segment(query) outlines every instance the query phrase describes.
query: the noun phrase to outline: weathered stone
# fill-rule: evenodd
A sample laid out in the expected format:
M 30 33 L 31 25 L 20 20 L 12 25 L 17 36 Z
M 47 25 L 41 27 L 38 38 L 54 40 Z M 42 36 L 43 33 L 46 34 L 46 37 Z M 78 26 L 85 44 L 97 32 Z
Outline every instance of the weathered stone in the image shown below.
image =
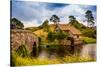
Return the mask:
M 15 50 L 17 50 L 20 45 L 24 44 L 29 52 L 31 52 L 34 45 L 34 41 L 36 45 L 38 48 L 38 37 L 33 33 L 29 31 L 25 30 L 18 30 L 14 29 L 16 30 L 11 30 L 11 47 L 12 51 Z

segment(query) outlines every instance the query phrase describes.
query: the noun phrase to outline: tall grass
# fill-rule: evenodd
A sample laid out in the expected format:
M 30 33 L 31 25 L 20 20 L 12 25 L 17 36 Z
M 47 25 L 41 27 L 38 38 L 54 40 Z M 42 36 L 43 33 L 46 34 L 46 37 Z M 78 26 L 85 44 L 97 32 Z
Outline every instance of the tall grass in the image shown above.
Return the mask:
M 82 62 L 87 62 L 96 61 L 96 60 L 88 56 L 84 57 L 81 57 L 73 55 L 74 56 L 67 56 L 62 59 L 66 62 L 64 63 L 69 63 Z
M 83 62 L 94 61 L 96 61 L 91 58 L 89 57 L 85 57 L 83 58 L 78 56 L 72 55 L 74 56 L 68 56 L 60 58 L 51 59 L 47 58 L 43 59 L 45 58 L 38 58 L 26 57 L 22 57 L 17 55 L 13 55 L 14 57 L 13 58 L 13 62 L 14 64 L 12 65 L 17 66 L 25 66 L 38 65 L 43 65 L 47 64 L 45 65 L 52 64 L 56 64 L 67 63 L 71 63 L 75 62 L 73 63 L 78 62 Z
M 14 62 L 13 60 L 14 64 L 14 66 L 27 66 L 34 65 L 38 65 L 51 64 L 60 64 L 62 62 L 58 59 L 53 59 L 51 60 L 47 58 L 43 59 L 39 58 L 25 57 L 22 57 L 17 55 L 17 56 L 13 58 Z

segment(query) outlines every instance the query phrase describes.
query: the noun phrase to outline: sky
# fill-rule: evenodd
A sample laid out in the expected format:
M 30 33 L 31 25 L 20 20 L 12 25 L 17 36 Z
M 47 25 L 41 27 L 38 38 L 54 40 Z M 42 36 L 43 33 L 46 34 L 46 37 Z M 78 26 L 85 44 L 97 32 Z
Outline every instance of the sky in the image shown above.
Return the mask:
M 24 25 L 24 27 L 28 27 L 37 26 L 41 25 L 47 18 L 48 21 L 53 14 L 57 15 L 60 19 L 60 22 L 59 23 L 63 24 L 67 24 L 69 22 L 69 18 L 67 18 L 71 15 L 75 16 L 77 20 L 81 23 L 85 25 L 87 25 L 87 22 L 84 20 L 86 20 L 85 16 L 85 12 L 88 10 L 91 10 L 93 14 L 93 16 L 95 19 L 95 26 L 96 24 L 96 6 L 94 5 L 87 5 L 71 4 L 55 3 L 40 2 L 28 1 L 17 1 L 13 0 L 12 2 L 11 9 L 12 7 L 11 12 L 12 15 L 11 18 L 16 18 L 21 21 Z M 52 24 L 52 22 L 48 22 L 51 24 Z

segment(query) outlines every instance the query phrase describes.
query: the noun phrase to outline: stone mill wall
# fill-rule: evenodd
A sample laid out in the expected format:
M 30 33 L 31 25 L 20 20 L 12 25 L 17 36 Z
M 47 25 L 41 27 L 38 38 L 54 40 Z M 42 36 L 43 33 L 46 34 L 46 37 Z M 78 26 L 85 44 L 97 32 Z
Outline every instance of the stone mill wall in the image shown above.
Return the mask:
M 26 46 L 27 50 L 29 50 L 30 53 L 32 51 L 32 47 L 35 45 L 38 46 L 38 37 L 36 35 L 29 31 L 25 30 L 11 30 L 11 37 L 10 35 L 11 39 L 10 42 L 11 40 L 11 50 L 15 50 L 18 49 L 19 46 L 23 44 Z

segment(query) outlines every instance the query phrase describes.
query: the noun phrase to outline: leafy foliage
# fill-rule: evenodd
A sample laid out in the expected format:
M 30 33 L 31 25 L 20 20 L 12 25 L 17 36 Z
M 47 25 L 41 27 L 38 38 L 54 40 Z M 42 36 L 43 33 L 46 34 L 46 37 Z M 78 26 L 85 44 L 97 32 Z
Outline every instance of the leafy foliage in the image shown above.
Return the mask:
M 54 41 L 56 37 L 55 32 L 49 32 L 47 38 L 50 42 L 53 42 Z
M 73 16 L 69 16 L 70 22 L 75 22 L 76 20 L 77 19 Z
M 94 23 L 94 18 L 91 10 L 87 10 L 85 13 L 85 16 L 87 20 L 88 24 L 93 26 L 95 22 Z
M 59 40 L 64 39 L 68 37 L 68 34 L 63 32 L 58 32 L 56 33 L 57 37 L 55 37 Z
M 74 26 L 74 27 L 80 30 L 87 28 L 83 25 L 84 24 L 79 23 L 75 17 L 73 16 L 69 16 L 70 22 L 68 23 Z
M 96 34 L 96 30 L 93 29 L 89 27 L 87 27 L 77 21 L 77 19 L 73 16 L 69 16 L 70 22 L 69 24 L 73 25 L 73 26 L 81 31 L 83 35 L 87 37 L 91 37 L 94 38 Z
M 85 28 L 87 29 L 82 30 L 83 35 L 85 36 L 94 38 L 96 34 L 95 32 L 96 31 L 90 28 Z
M 19 47 L 16 51 L 16 53 L 20 56 L 24 57 L 29 55 L 28 51 L 25 46 L 26 45 L 21 44 L 23 45 L 19 46 Z
M 56 25 L 58 21 L 59 22 L 60 22 L 60 18 L 56 15 L 52 15 L 52 18 L 51 16 L 50 21 L 55 23 Z
M 59 40 L 60 40 L 64 39 L 68 37 L 68 34 L 63 32 L 49 32 L 48 35 L 47 39 L 52 42 L 56 39 Z
M 79 23 L 79 22 L 75 22 L 74 21 L 73 26 L 78 29 L 82 32 L 83 36 L 89 37 L 96 38 L 95 36 L 96 34 L 96 30 L 92 29 L 93 28 L 86 27 L 82 24 Z
M 12 30 L 12 28 L 19 29 L 23 29 L 24 26 L 22 22 L 15 18 L 12 18 L 11 21 L 11 25 L 10 23 L 11 27 Z

